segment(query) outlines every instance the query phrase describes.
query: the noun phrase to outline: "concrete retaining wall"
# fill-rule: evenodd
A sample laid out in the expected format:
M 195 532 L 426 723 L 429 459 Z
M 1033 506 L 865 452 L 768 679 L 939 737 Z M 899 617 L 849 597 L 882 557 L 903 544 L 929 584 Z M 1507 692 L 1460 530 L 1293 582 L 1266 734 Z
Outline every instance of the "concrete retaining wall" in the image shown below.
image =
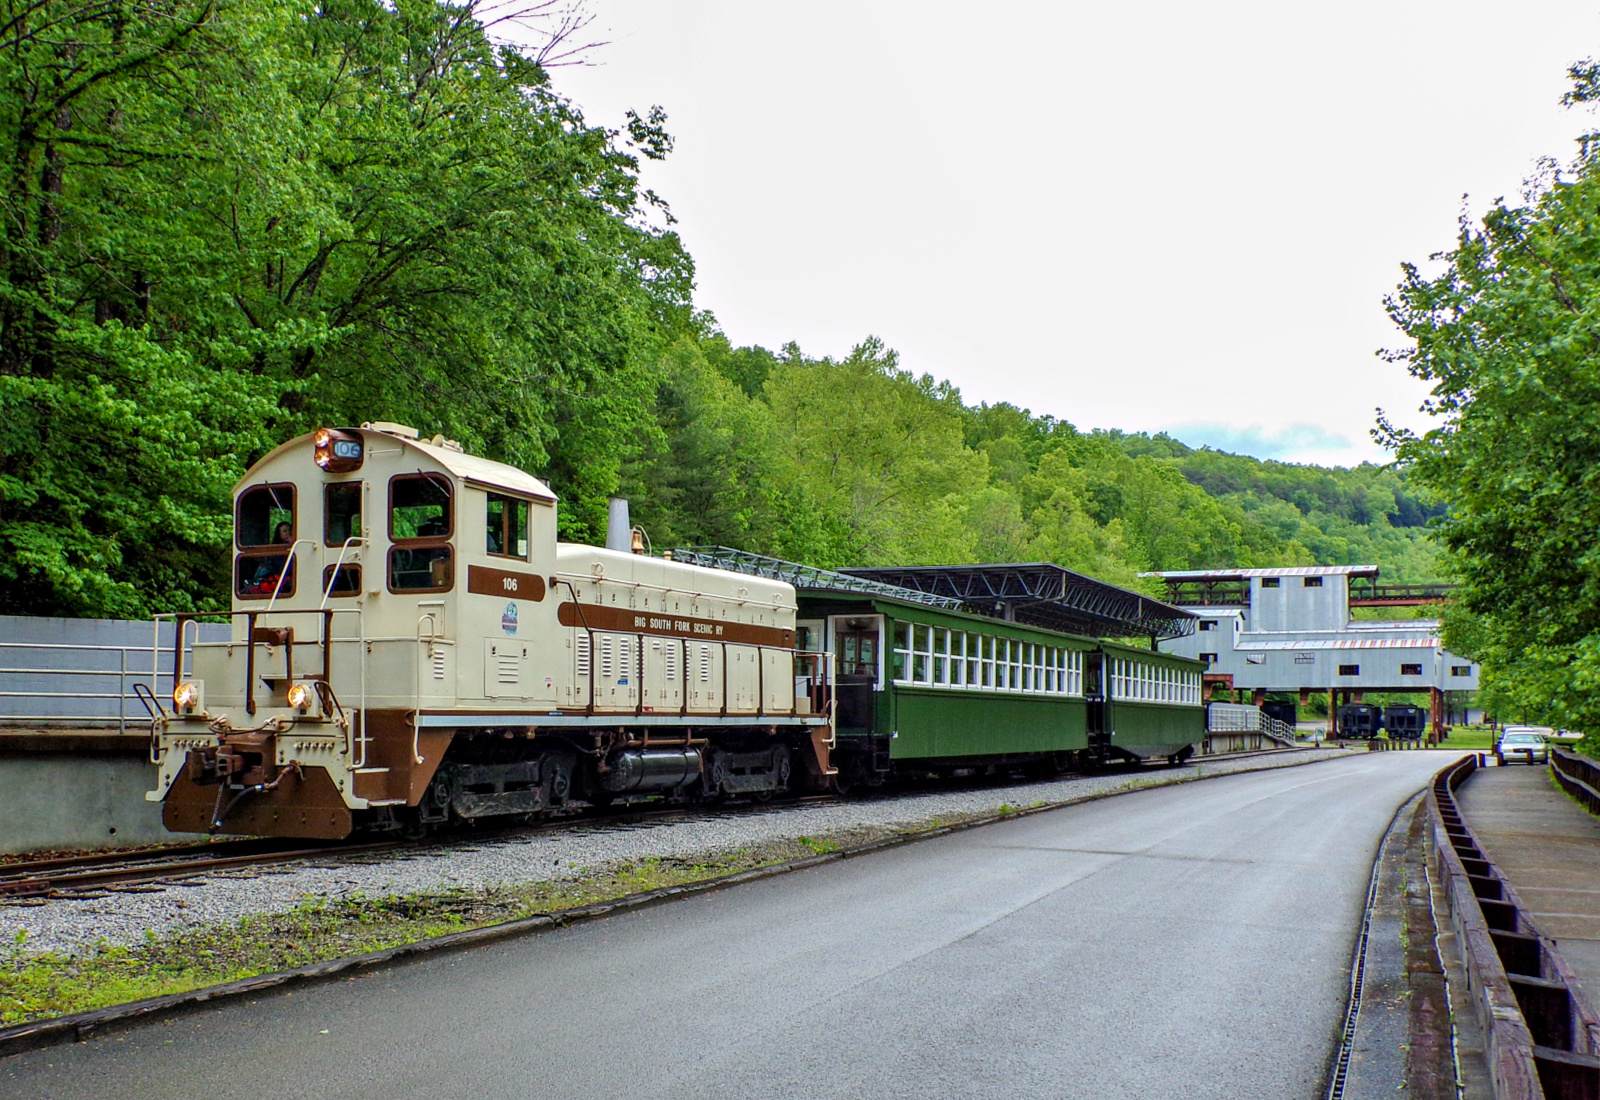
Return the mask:
M 166 831 L 161 824 L 161 804 L 145 802 L 144 795 L 154 784 L 156 771 L 143 752 L 95 751 L 31 751 L 0 754 L 0 853 L 88 849 L 156 843 L 186 838 Z

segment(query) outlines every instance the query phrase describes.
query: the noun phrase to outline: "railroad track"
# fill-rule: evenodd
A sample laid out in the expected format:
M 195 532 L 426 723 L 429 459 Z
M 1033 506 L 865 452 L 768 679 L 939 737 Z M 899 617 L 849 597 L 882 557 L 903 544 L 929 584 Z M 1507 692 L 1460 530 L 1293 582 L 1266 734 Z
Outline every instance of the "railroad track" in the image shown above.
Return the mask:
M 321 857 L 390 850 L 403 846 L 403 841 L 308 846 L 304 841 L 287 843 L 264 840 L 245 840 L 180 846 L 127 853 L 113 853 L 14 863 L 0 867 L 0 902 L 58 896 L 71 896 L 117 888 L 158 884 L 227 869 Z
M 657 806 L 625 805 L 581 810 L 533 824 L 508 825 L 493 829 L 463 828 L 414 840 L 392 839 L 316 843 L 296 840 L 243 839 L 124 852 L 103 853 L 0 864 L 0 904 L 84 896 L 100 892 L 155 887 L 216 872 L 252 866 L 446 847 L 456 843 L 473 844 L 504 841 L 557 830 L 629 830 L 734 815 L 758 815 L 844 800 L 837 794 L 818 794 L 786 799 L 736 801 L 725 805 Z M 949 783 L 934 786 L 910 783 L 867 796 L 888 798 L 925 793 L 931 789 L 950 789 Z M 1014 783 L 1010 778 L 986 777 L 958 785 L 957 789 Z M 1065 773 L 1052 778 L 1075 778 L 1078 773 Z
M 632 829 L 739 814 L 763 814 L 841 800 L 837 795 L 817 795 L 771 802 L 742 802 L 722 807 L 676 806 L 643 809 L 630 806 L 585 811 L 535 824 L 510 826 L 491 831 L 458 831 L 412 840 L 397 839 L 309 844 L 304 841 L 249 839 L 16 862 L 0 866 L 0 904 L 69 897 L 170 884 L 221 870 L 449 846 L 453 843 L 494 842 L 581 826 L 598 829 Z
M 559 830 L 629 830 L 734 815 L 759 815 L 845 800 L 834 793 L 767 801 L 745 800 L 722 805 L 652 806 L 627 805 L 581 810 L 533 824 L 508 825 L 493 829 L 463 828 L 414 840 L 398 839 L 316 842 L 263 838 L 232 840 L 120 852 L 101 853 L 0 864 L 0 903 L 38 904 L 41 899 L 84 897 L 104 892 L 155 888 L 219 871 L 319 859 L 329 859 L 503 841 Z M 925 793 L 934 787 L 913 783 L 867 796 L 885 798 Z M 989 777 L 959 785 L 958 790 L 1014 781 Z M 1075 778 L 1078 773 L 1065 773 L 1054 778 Z

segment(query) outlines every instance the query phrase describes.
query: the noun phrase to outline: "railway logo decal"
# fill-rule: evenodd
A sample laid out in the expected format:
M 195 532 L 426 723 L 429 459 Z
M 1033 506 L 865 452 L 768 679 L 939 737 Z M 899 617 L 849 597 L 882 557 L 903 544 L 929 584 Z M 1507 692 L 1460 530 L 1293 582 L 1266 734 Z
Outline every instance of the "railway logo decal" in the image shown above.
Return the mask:
M 506 634 L 516 634 L 518 627 L 518 611 L 515 602 L 508 602 L 502 615 L 501 625 Z

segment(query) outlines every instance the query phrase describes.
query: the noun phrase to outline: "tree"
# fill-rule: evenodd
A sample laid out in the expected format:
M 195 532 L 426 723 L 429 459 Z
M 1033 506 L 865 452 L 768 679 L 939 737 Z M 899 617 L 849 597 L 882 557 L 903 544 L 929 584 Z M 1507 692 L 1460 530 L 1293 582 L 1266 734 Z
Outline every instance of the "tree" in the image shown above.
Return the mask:
M 1600 547 L 1593 536 L 1600 524 L 1600 261 L 1600 147 L 1590 133 L 1570 167 L 1551 171 L 1520 205 L 1497 202 L 1478 225 L 1463 218 L 1454 249 L 1434 257 L 1445 269 L 1433 278 L 1406 264 L 1403 282 L 1387 303 L 1391 317 L 1413 343 L 1390 356 L 1433 387 L 1426 409 L 1438 423 L 1419 435 L 1381 421 L 1379 431 L 1408 469 L 1408 477 L 1449 507 L 1435 527 L 1458 587 L 1459 610 L 1447 623 L 1446 643 L 1483 661 L 1487 690 L 1528 717 L 1600 732 Z M 1569 105 L 1600 99 L 1600 65 L 1575 65 Z
M 896 354 L 871 337 L 840 362 L 805 359 L 795 347 L 767 377 L 765 391 L 782 444 L 807 500 L 819 511 L 826 542 L 819 565 L 965 563 L 973 560 L 974 535 L 964 524 L 965 501 L 988 481 L 986 461 L 964 443 L 960 395 L 953 387 L 900 369 Z
M 177 0 L 157 5 L 0 0 L 0 138 L 12 165 L 0 217 L 0 595 L 17 611 L 118 615 L 225 601 L 230 486 L 265 449 L 317 424 L 394 419 L 457 437 L 471 449 L 544 473 L 564 496 L 563 531 L 595 536 L 627 462 L 652 442 L 657 349 L 691 324 L 692 266 L 657 199 L 638 185 L 639 157 L 662 157 L 672 146 L 659 109 L 631 118 L 622 132 L 594 127 L 553 88 L 542 64 L 563 47 L 523 53 L 492 41 L 475 4 L 412 0 Z

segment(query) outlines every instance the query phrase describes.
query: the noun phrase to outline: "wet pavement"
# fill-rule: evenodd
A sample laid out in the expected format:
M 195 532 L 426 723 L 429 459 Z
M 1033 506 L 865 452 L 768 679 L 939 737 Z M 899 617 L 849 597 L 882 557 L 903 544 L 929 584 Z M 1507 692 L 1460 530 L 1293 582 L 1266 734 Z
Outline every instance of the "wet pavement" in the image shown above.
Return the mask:
M 1441 765 L 1434 753 L 1380 753 L 1136 792 L 951 835 L 558 931 L 378 971 L 0 1061 L 0 1097 L 346 1098 L 541 1097 L 651 1098 L 1038 1097 L 1312 1100 L 1323 1095 L 1345 1008 L 1351 961 L 1377 846 L 1395 812 Z
M 1456 793 L 1458 807 L 1488 856 L 1521 897 L 1527 914 L 1542 933 L 1557 942 L 1557 950 L 1574 972 L 1590 1006 L 1600 1005 L 1600 819 L 1588 813 L 1556 787 L 1545 766 L 1512 765 L 1479 769 Z

